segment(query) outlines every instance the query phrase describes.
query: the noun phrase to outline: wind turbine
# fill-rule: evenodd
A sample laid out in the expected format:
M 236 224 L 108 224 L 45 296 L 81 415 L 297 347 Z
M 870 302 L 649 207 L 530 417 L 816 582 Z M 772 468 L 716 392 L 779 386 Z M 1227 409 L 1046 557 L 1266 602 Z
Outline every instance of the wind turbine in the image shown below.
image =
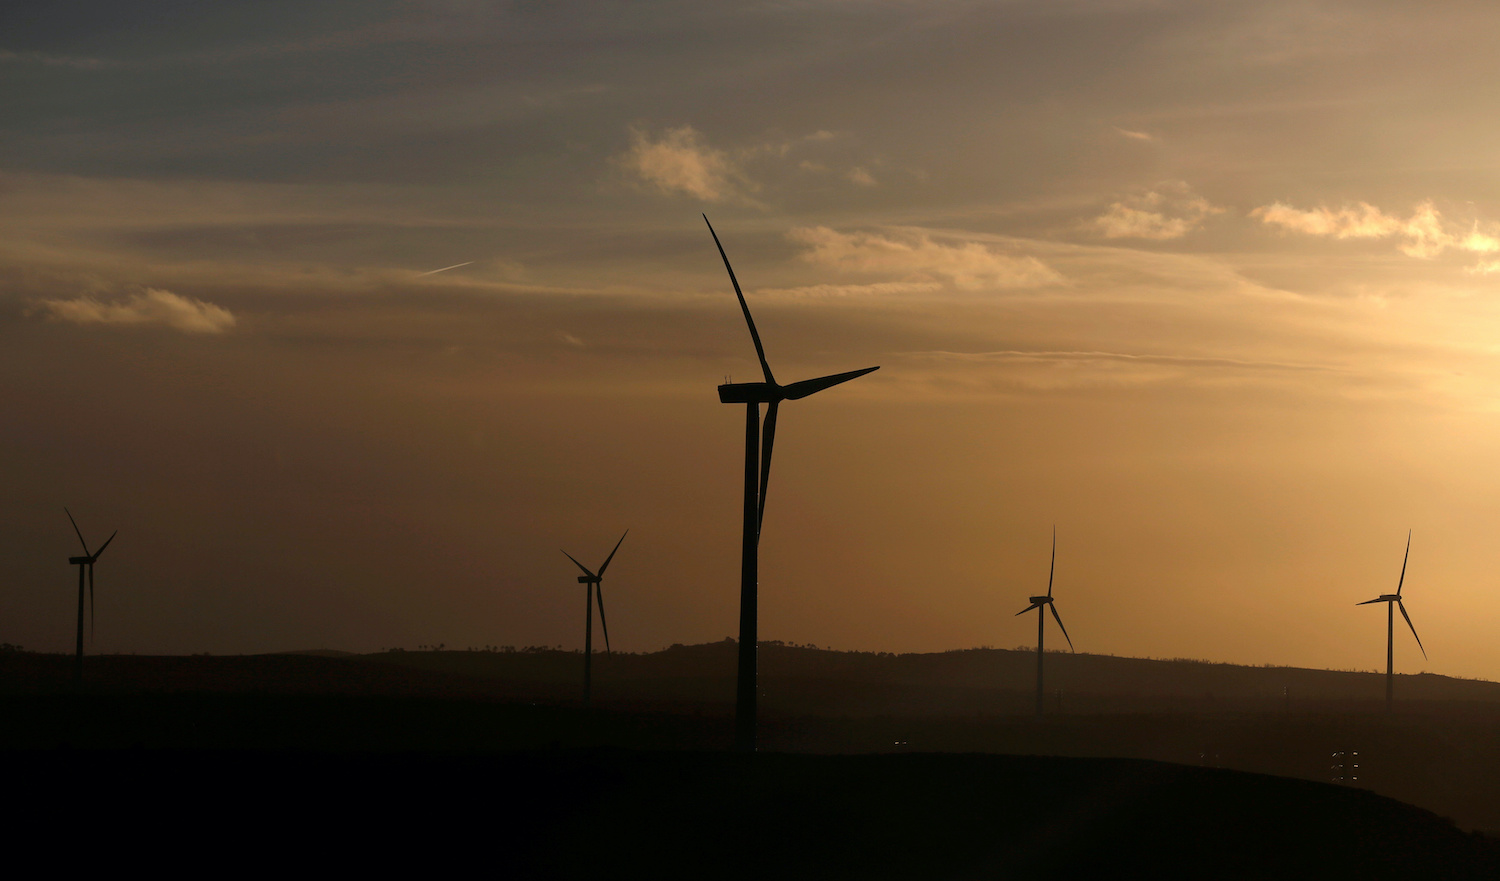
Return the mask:
M 1394 675 L 1393 671 L 1394 611 L 1399 608 L 1422 652 L 1425 661 L 1425 651 L 1402 601 L 1401 594 L 1411 541 L 1411 533 L 1409 529 L 1408 541 L 1396 594 L 1382 595 L 1374 599 L 1356 604 L 1363 605 L 1384 602 L 1388 604 L 1388 629 L 1386 695 L 1387 713 L 1391 712 L 1393 705 L 1393 687 Z
M 741 591 L 736 698 L 735 748 L 753 753 L 756 743 L 756 650 L 758 634 L 758 542 L 765 509 L 765 497 L 771 462 L 779 403 L 784 400 L 797 400 L 879 369 L 874 367 L 799 381 L 784 386 L 777 384 L 767 361 L 761 340 L 732 267 L 708 219 L 704 216 L 729 276 L 748 326 L 764 376 L 764 382 L 720 384 L 718 390 L 721 403 L 746 405 Z M 762 434 L 759 406 L 763 403 L 768 405 Z
M 64 508 L 83 547 L 84 555 L 70 557 L 68 563 L 79 566 L 79 590 L 76 637 L 75 679 L 82 682 L 82 666 L 84 650 L 84 627 L 85 581 L 86 579 L 90 613 L 91 636 L 95 620 L 93 607 L 94 593 L 93 567 L 96 561 L 117 534 L 117 530 L 95 551 L 91 553 L 81 532 L 70 512 Z
M 1069 645 L 1071 651 L 1075 650 L 1063 624 L 1052 597 L 1053 579 L 1055 571 L 1056 536 L 1054 527 L 1051 564 L 1049 571 L 1048 593 L 1044 596 L 1033 596 L 1029 598 L 1031 604 L 1016 615 L 1022 615 L 1035 609 L 1038 614 L 1036 714 L 1043 715 L 1044 703 L 1043 674 L 1043 646 L 1045 615 L 1046 608 L 1050 610 Z
M 591 692 L 592 626 L 592 612 L 597 596 L 597 601 L 608 654 L 609 650 L 607 627 L 602 598 L 602 578 L 610 562 L 628 533 L 628 528 L 599 569 L 597 574 L 591 571 L 565 551 L 561 551 L 582 570 L 584 575 L 577 577 L 577 582 L 587 585 L 586 608 L 586 629 L 584 659 L 584 706 L 589 707 Z

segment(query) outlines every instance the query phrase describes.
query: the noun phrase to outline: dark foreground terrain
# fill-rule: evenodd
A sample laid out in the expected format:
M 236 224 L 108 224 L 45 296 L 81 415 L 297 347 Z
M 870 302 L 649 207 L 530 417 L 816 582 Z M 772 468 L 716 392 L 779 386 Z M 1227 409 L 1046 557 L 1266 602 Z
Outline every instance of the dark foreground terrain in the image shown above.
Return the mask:
M 729 740 L 726 716 L 561 707 L 465 698 L 205 693 L 116 694 L 96 692 L 0 698 L 0 748 L 11 809 L 5 831 L 14 859 L 64 858 L 72 871 L 140 866 L 212 874 L 224 871 L 442 873 L 471 870 L 518 878 L 684 877 L 777 878 L 1500 878 L 1500 844 L 1428 811 L 1356 787 L 1140 759 L 945 753 L 796 754 L 771 750 L 751 757 L 707 748 Z M 772 740 L 785 738 L 784 721 L 769 726 Z
M 1326 783 L 1338 779 L 1452 819 L 1461 830 L 1500 831 L 1500 684 L 1417 676 L 1398 682 L 1397 712 L 1387 715 L 1382 701 L 1356 698 L 1371 683 L 1359 674 L 1061 655 L 1057 680 L 1071 689 L 1050 699 L 1046 717 L 1035 718 L 1032 692 L 997 687 L 1028 672 L 1013 652 L 977 651 L 911 656 L 876 655 L 769 646 L 762 652 L 761 744 L 773 752 L 828 754 L 939 752 L 1138 759 L 1245 771 Z M 85 685 L 74 687 L 72 658 L 22 652 L 0 653 L 0 748 L 147 749 L 485 752 L 607 746 L 637 750 L 720 750 L 732 741 L 733 645 L 671 648 L 651 655 L 595 657 L 595 704 L 602 712 L 583 725 L 577 712 L 582 657 L 568 652 L 395 652 L 376 655 L 108 656 L 85 658 Z
M 83 685 L 73 683 L 70 659 L 25 653 L 0 654 L 0 745 L 9 802 L 5 841 L 29 866 L 42 854 L 72 869 L 314 872 L 483 872 L 503 877 L 1216 878 L 1500 878 L 1496 839 L 1470 831 L 1500 829 L 1500 704 L 1478 693 L 1493 684 L 1428 684 L 1477 693 L 1407 701 L 1393 715 L 1335 694 L 1289 702 L 1242 698 L 1189 701 L 1166 692 L 1179 675 L 1167 666 L 1156 694 L 1112 692 L 1092 703 L 1078 692 L 1041 718 L 1006 707 L 1025 703 L 979 685 L 938 687 L 963 671 L 861 674 L 865 659 L 821 652 L 784 651 L 763 678 L 762 754 L 730 755 L 731 712 L 727 674 L 691 647 L 633 659 L 641 676 L 600 675 L 591 712 L 577 706 L 576 653 L 397 653 L 379 656 L 109 657 L 87 658 Z M 1183 666 L 1224 695 L 1258 670 Z M 987 663 L 1005 656 L 969 653 L 951 658 L 876 657 L 877 665 Z
M 932 754 L 835 756 L 564 749 L 492 754 L 126 749 L 4 752 L 13 818 L 6 829 L 11 858 L 26 866 L 64 861 L 69 870 L 225 872 L 463 874 L 531 878 L 1477 878 L 1500 878 L 1500 853 L 1491 839 L 1463 833 L 1433 814 L 1360 790 L 1230 771 L 1130 760 Z

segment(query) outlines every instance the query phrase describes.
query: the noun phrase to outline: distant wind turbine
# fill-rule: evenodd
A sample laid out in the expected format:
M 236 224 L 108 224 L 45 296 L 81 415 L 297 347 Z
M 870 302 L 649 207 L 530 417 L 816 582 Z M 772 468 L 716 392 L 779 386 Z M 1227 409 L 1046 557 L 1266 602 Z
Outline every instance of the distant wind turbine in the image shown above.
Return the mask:
M 1037 662 L 1037 677 L 1036 710 L 1037 715 L 1042 715 L 1044 707 L 1043 668 L 1044 652 L 1043 648 L 1045 613 L 1046 608 L 1050 610 L 1069 645 L 1071 651 L 1075 651 L 1052 598 L 1053 578 L 1055 572 L 1056 534 L 1054 526 L 1051 565 L 1049 572 L 1048 593 L 1044 596 L 1033 596 L 1028 599 L 1031 604 L 1016 615 L 1022 615 L 1035 609 L 1038 613 Z
M 591 571 L 565 551 L 561 551 L 582 570 L 584 575 L 578 577 L 576 581 L 587 585 L 586 609 L 586 630 L 584 656 L 584 706 L 589 707 L 591 696 L 592 622 L 592 612 L 597 596 L 597 600 L 606 646 L 606 653 L 610 651 L 605 613 L 602 598 L 602 578 L 610 562 L 628 533 L 628 528 L 599 569 L 597 574 Z
M 76 640 L 75 678 L 81 683 L 84 651 L 84 626 L 85 582 L 87 582 L 91 636 L 95 622 L 94 607 L 94 581 L 93 570 L 94 564 L 117 534 L 117 530 L 95 551 L 91 553 L 81 532 L 70 512 L 64 508 L 83 547 L 84 555 L 69 557 L 69 563 L 79 567 L 79 586 Z
M 1399 608 L 1421 650 L 1425 661 L 1425 651 L 1402 601 L 1401 595 L 1411 542 L 1411 534 L 1410 529 L 1397 591 L 1395 594 L 1383 595 L 1356 605 L 1362 605 L 1385 602 L 1388 606 L 1387 674 L 1386 679 L 1386 708 L 1389 713 L 1393 708 L 1393 690 L 1394 674 L 1393 670 L 1394 610 Z
M 745 299 L 723 247 L 705 215 L 705 219 L 726 268 L 748 326 L 764 376 L 764 382 L 728 383 L 717 386 L 721 403 L 746 404 L 746 429 L 740 618 L 736 699 L 735 745 L 737 750 L 753 752 L 756 745 L 756 650 L 758 635 L 758 541 L 765 508 L 765 496 L 771 462 L 779 403 L 784 400 L 797 400 L 879 369 L 874 367 L 795 382 L 785 386 L 777 384 L 767 361 L 762 343 Z M 759 406 L 763 403 L 768 405 L 762 438 Z

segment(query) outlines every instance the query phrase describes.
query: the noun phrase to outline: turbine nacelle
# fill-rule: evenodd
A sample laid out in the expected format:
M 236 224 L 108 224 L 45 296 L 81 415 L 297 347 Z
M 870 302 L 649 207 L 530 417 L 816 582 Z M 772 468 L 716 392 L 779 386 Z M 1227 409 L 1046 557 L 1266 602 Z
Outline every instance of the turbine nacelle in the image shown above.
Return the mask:
M 1379 602 L 1395 602 L 1399 603 L 1403 600 L 1400 596 L 1393 594 L 1382 595 L 1374 599 L 1359 603 L 1360 605 L 1367 604 L 1371 604 Z
M 93 558 L 86 556 L 77 556 L 73 557 L 69 557 L 68 564 L 81 565 L 93 563 Z
M 1029 602 L 1034 606 L 1046 604 L 1053 602 L 1053 598 L 1049 596 L 1034 596 L 1029 598 Z
M 601 582 L 600 578 L 596 576 L 577 576 L 577 583 L 584 584 L 591 584 L 589 583 L 597 584 Z
M 749 383 L 728 383 L 717 386 L 721 403 L 735 404 L 740 403 L 773 403 L 786 399 L 783 390 L 779 385 L 763 382 L 753 382 Z

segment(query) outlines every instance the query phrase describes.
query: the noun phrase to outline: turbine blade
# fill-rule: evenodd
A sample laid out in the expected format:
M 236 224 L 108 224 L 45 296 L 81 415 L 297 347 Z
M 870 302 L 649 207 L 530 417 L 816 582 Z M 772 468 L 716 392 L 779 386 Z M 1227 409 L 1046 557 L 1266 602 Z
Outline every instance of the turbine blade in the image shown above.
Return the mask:
M 85 556 L 89 556 L 89 551 L 86 542 L 83 537 L 80 530 L 70 512 L 65 506 L 65 512 L 69 518 L 72 524 L 76 534 L 77 534 L 83 547 Z
M 606 643 L 606 652 L 610 653 L 609 641 L 607 625 L 602 597 L 602 583 L 595 585 L 595 595 L 599 610 L 601 625 Z
M 1048 604 L 1053 616 L 1061 629 L 1070 647 L 1070 651 L 1076 651 L 1073 646 L 1060 616 L 1056 608 L 1055 604 Z
M 771 466 L 779 401 L 772 400 L 769 404 L 764 426 L 761 449 L 761 464 L 759 490 L 757 529 L 757 537 L 762 527 L 766 501 L 766 492 Z
M 723 248 L 705 214 L 703 215 L 726 268 L 745 317 L 764 373 L 766 382 L 772 385 L 776 384 L 773 375 L 766 358 L 761 340 L 747 304 L 732 268 Z
M 1419 647 L 1422 651 L 1425 660 L 1427 657 L 1425 653 L 1425 649 L 1422 645 L 1420 638 L 1417 634 L 1410 618 L 1402 603 L 1398 599 L 1397 605 L 1418 643 Z
M 572 561 L 587 575 L 595 578 L 594 574 L 564 550 L 563 553 Z
M 118 534 L 118 530 L 116 530 L 97 551 L 94 552 L 92 556 L 95 561 L 100 556 L 112 541 L 114 537 Z
M 599 571 L 598 575 L 601 579 L 607 567 L 628 533 L 628 529 L 627 529 L 602 565 Z
M 1411 531 L 1409 531 L 1408 541 L 1405 554 L 1403 558 L 1403 564 L 1400 579 L 1398 582 L 1398 590 L 1396 596 L 1400 596 L 1402 587 L 1404 583 L 1404 575 L 1407 565 L 1407 561 L 1409 557 L 1409 552 L 1411 537 Z
M 1054 531 L 1052 548 L 1051 565 L 1049 569 L 1048 597 L 1052 597 L 1053 582 L 1053 578 L 1055 571 L 1056 532 L 1056 531 L 1054 525 Z
M 1355 605 L 1364 605 L 1371 604 L 1384 601 L 1380 598 L 1370 600 L 1361 602 Z
M 877 366 L 858 370 L 795 382 L 783 387 L 783 395 L 786 399 L 795 400 L 803 398 L 828 388 L 867 374 L 880 368 Z
M 1035 609 L 1039 608 L 1039 604 L 1032 604 L 1026 608 L 1016 614 L 1016 616 L 1023 615 Z

